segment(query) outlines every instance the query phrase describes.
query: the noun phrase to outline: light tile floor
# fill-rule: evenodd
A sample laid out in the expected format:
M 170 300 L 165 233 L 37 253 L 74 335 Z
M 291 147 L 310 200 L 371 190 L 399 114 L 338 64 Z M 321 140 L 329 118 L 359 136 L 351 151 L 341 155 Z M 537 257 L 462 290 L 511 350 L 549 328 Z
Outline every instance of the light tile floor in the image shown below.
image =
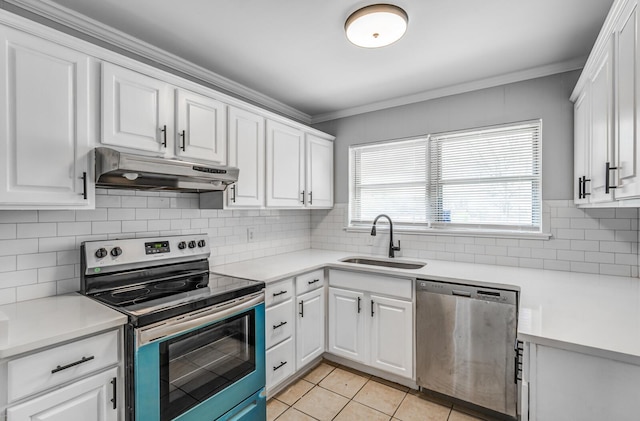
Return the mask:
M 324 360 L 308 374 L 285 389 L 267 402 L 267 420 L 290 421 L 323 421 L 327 420 L 348 421 L 465 421 L 491 420 L 479 414 L 472 414 L 466 409 L 455 407 L 449 403 L 432 399 L 415 390 Z

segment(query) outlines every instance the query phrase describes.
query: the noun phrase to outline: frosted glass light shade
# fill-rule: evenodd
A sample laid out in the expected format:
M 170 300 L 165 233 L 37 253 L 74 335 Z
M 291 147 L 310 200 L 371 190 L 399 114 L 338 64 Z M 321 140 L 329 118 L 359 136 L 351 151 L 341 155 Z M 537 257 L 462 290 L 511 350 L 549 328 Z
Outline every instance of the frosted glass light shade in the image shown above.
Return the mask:
M 359 9 L 349 16 L 345 24 L 345 29 L 346 35 L 350 42 L 358 46 L 366 48 L 376 48 L 386 46 L 400 39 L 406 31 L 408 23 L 408 16 L 404 10 L 396 6 L 388 4 L 375 4 Z

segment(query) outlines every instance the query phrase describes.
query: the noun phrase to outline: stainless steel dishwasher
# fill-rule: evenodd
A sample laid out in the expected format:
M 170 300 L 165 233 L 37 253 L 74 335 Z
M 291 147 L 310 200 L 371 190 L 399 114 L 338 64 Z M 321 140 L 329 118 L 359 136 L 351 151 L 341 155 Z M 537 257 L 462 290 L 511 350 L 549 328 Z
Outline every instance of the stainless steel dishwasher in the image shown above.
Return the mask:
M 416 285 L 416 342 L 417 384 L 423 388 L 483 407 L 514 418 L 517 412 L 516 353 L 515 344 L 517 329 L 517 303 L 518 295 L 516 291 L 488 288 L 418 279 Z

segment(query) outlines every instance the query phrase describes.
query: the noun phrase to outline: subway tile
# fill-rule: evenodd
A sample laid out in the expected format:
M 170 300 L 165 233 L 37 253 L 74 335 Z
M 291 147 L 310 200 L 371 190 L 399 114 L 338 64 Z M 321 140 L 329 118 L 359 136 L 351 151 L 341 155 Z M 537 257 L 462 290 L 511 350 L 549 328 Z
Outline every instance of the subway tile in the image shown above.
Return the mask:
M 147 231 L 148 229 L 148 225 L 146 220 L 138 220 L 134 221 L 122 221 L 122 232 L 140 232 Z
M 31 238 L 48 237 L 52 237 L 57 235 L 57 223 L 22 223 L 17 225 L 17 238 Z
M 84 235 L 91 234 L 92 230 L 92 222 L 62 222 L 57 224 L 58 226 L 58 236 L 65 236 Z
M 170 208 L 170 198 L 164 197 L 149 197 L 147 200 L 147 206 L 150 208 Z
M 600 264 L 596 263 L 586 262 L 579 262 L 571 261 L 571 271 L 574 272 L 587 273 L 598 274 L 600 271 Z
M 121 232 L 121 221 L 99 221 L 91 223 L 91 234 L 112 234 Z
M 630 218 L 637 219 L 638 217 L 638 209 L 636 208 L 616 208 L 615 211 L 616 218 Z
M 632 248 L 631 243 L 627 242 L 602 241 L 601 241 L 600 242 L 600 252 L 625 253 L 632 253 Z
M 558 260 L 577 261 L 583 262 L 585 260 L 585 256 L 584 251 L 562 250 L 558 250 L 557 252 L 557 256 Z
M 33 223 L 38 222 L 38 211 L 12 210 L 0 210 L 0 223 Z
M 16 302 L 16 288 L 7 288 L 3 289 L 0 289 L 0 305 L 10 304 Z
M 56 253 L 56 264 L 59 265 L 80 264 L 80 249 L 76 250 L 62 251 Z
M 38 213 L 38 222 L 72 222 L 76 220 L 76 211 L 70 210 L 39 210 Z
M 545 258 L 544 263 L 544 269 L 549 270 L 570 271 L 571 269 L 571 262 L 567 261 L 555 260 L 546 260 Z
M 46 283 L 16 287 L 16 297 L 17 301 L 23 301 L 46 297 L 56 295 L 56 282 L 48 282 Z
M 622 265 L 600 264 L 600 274 L 608 275 L 625 276 L 631 276 L 631 266 Z
M 106 221 L 108 213 L 107 214 L 108 209 L 102 208 L 97 209 L 77 211 L 76 214 L 76 222 L 97 221 Z
M 531 256 L 531 249 L 529 248 L 515 247 L 509 247 L 507 251 L 507 255 L 511 257 L 530 258 Z
M 0 256 L 17 255 L 23 254 L 34 253 L 38 252 L 38 239 L 18 239 L 14 240 L 0 240 Z
M 544 267 L 544 260 L 542 259 L 526 258 L 520 258 L 519 261 L 519 266 L 522 267 L 526 268 L 543 269 Z
M 153 220 L 149 220 L 148 223 L 148 229 L 152 231 L 163 231 L 171 229 L 171 221 L 169 220 L 160 219 L 157 219 Z
M 135 219 L 140 220 L 158 220 L 160 216 L 160 212 L 159 209 L 156 209 L 151 208 L 147 209 L 136 209 L 135 212 Z
M 17 256 L 3 256 L 1 257 L 0 258 L 0 272 L 8 272 L 15 271 L 17 268 Z
M 32 269 L 28 270 L 22 270 L 10 272 L 6 272 L 0 273 L 0 288 L 6 288 L 15 287 L 37 283 L 37 269 Z
M 101 195 L 96 195 L 96 208 L 118 208 L 122 206 L 121 201 L 121 196 Z
M 160 219 L 177 219 L 181 218 L 181 210 L 179 209 L 160 209 Z
M 584 218 L 571 218 L 570 221 L 570 228 L 575 229 L 600 229 L 600 223 L 598 219 Z M 557 227 L 560 228 L 562 227 Z
M 636 254 L 630 254 L 616 253 L 615 256 L 615 264 L 626 265 L 638 265 L 638 255 Z
M 631 219 L 599 219 L 599 228 L 605 230 L 631 230 Z
M 114 208 L 108 209 L 108 220 L 112 221 L 135 220 L 136 218 L 136 209 L 124 208 Z
M 74 265 L 63 265 L 61 266 L 57 266 L 46 268 L 42 268 L 38 269 L 38 283 L 56 281 L 60 280 L 73 278 L 75 273 Z
M 584 240 L 585 234 L 584 230 L 574 229 L 558 229 L 558 232 L 557 237 L 560 239 L 568 239 L 570 240 L 575 239 L 580 240 Z
M 585 240 L 609 241 L 615 241 L 615 231 L 608 230 L 604 229 L 597 230 L 585 230 Z
M 44 267 L 55 266 L 57 263 L 56 252 L 45 253 L 23 254 L 17 256 L 17 269 L 21 270 L 42 268 Z
M 71 279 L 62 280 L 56 282 L 56 291 L 57 295 L 65 294 L 75 292 L 80 290 L 80 278 L 73 278 Z
M 597 241 L 574 240 L 573 240 L 571 240 L 571 249 L 573 250 L 588 251 L 599 251 L 600 249 L 600 243 Z
M 542 248 L 544 249 L 532 249 L 531 252 L 531 258 L 538 259 L 556 259 L 557 257 L 557 253 L 556 249 Z
M 10 224 L 0 223 L 0 240 L 13 239 L 17 238 L 17 225 L 15 224 Z M 1 218 L 0 221 L 1 223 Z
M 148 198 L 140 196 L 123 196 L 121 199 L 121 208 L 143 208 L 147 207 L 147 202 Z
M 582 210 L 574 207 L 568 207 L 566 208 L 558 208 L 557 213 L 557 217 L 562 218 L 584 218 L 586 213 Z
M 37 241 L 38 245 L 37 250 L 34 250 L 34 252 L 38 251 L 42 253 L 45 252 L 57 251 L 72 250 L 76 249 L 76 244 L 75 237 L 71 236 L 67 236 L 65 237 L 59 237 L 39 238 Z M 1 241 L 0 244 L 1 247 Z
M 588 216 L 595 219 L 606 218 L 615 218 L 616 212 L 616 210 L 612 208 L 602 208 L 598 209 L 584 209 L 584 213 Z
M 600 263 L 606 263 L 611 264 L 615 263 L 615 253 L 590 252 L 585 252 L 585 260 L 589 262 Z

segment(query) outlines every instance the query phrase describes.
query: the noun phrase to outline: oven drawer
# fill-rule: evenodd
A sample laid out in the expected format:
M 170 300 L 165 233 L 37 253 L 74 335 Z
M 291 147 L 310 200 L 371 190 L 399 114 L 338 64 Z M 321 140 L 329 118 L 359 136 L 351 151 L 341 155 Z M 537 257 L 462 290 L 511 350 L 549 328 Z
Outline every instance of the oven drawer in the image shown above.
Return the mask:
M 321 269 L 301 275 L 296 277 L 296 294 L 299 295 L 306 293 L 306 292 L 314 290 L 324 285 L 325 280 L 324 273 L 324 269 Z
M 7 365 L 8 379 L 8 401 L 12 402 L 18 399 L 53 387 L 80 377 L 88 373 L 116 364 L 118 360 L 118 331 L 112 331 L 106 333 L 53 348 L 20 358 L 9 361 Z
M 265 306 L 268 307 L 278 303 L 283 302 L 293 297 L 293 278 L 290 278 L 283 281 L 280 281 L 273 284 L 268 284 L 265 289 Z
M 292 375 L 295 369 L 295 359 L 294 354 L 295 348 L 293 339 L 290 338 L 266 352 L 266 380 L 267 388 L 270 388 L 278 384 L 285 379 Z
M 266 310 L 266 322 L 265 326 L 266 334 L 266 348 L 269 349 L 274 345 L 292 336 L 294 323 L 293 312 L 293 300 L 289 298 L 289 300 L 271 307 Z

